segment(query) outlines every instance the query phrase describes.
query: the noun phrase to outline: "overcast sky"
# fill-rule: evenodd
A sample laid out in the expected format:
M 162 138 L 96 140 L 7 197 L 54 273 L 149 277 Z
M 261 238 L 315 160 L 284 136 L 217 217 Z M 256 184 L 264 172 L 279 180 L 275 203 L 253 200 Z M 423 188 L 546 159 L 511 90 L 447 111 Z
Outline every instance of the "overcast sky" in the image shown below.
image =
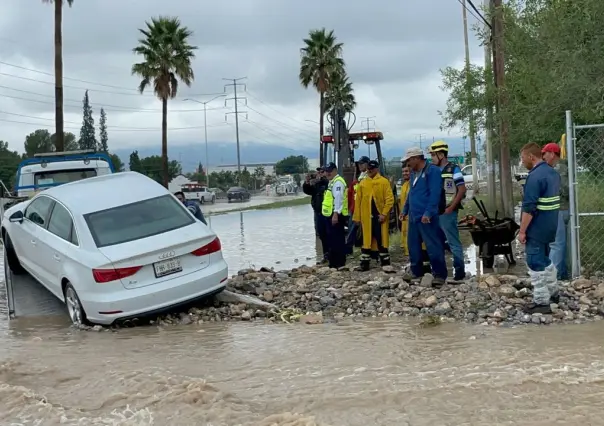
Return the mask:
M 339 41 L 344 43 L 344 57 L 357 99 L 357 129 L 362 117 L 375 116 L 375 127 L 384 132 L 387 140 L 404 148 L 420 134 L 425 138 L 448 136 L 439 131 L 440 119 L 437 111 L 443 109 L 448 95 L 440 90 L 439 68 L 462 65 L 464 52 L 461 4 L 456 0 L 385 0 L 365 1 L 305 0 L 232 0 L 221 2 L 182 0 L 75 0 L 73 7 L 64 9 L 65 129 L 79 135 L 82 118 L 81 99 L 88 88 L 97 124 L 99 109 L 104 106 L 108 117 L 110 149 L 160 144 L 161 105 L 151 92 L 141 95 L 136 91 L 139 80 L 129 72 L 137 59 L 132 52 L 139 37 L 138 31 L 150 17 L 161 15 L 176 16 L 195 33 L 190 42 L 199 47 L 194 64 L 195 80 L 191 88 L 181 87 L 178 99 L 170 102 L 168 120 L 170 146 L 203 141 L 203 106 L 184 100 L 190 98 L 206 101 L 212 98 L 202 94 L 225 92 L 223 78 L 245 77 L 247 104 L 239 107 L 248 114 L 239 116 L 241 140 L 274 144 L 313 146 L 318 137 L 319 96 L 313 89 L 305 90 L 298 81 L 300 48 L 310 29 L 325 27 L 334 29 Z M 2 0 L 0 19 L 0 62 L 0 94 L 0 140 L 8 141 L 12 149 L 22 151 L 24 136 L 38 128 L 54 129 L 53 8 L 37 0 Z M 233 110 L 233 102 L 217 99 L 208 105 L 208 132 L 210 141 L 235 141 L 234 115 L 230 113 L 225 124 L 225 113 Z M 476 63 L 482 61 L 483 53 L 474 35 L 470 34 L 471 56 Z M 474 16 L 468 15 L 470 26 L 477 22 Z

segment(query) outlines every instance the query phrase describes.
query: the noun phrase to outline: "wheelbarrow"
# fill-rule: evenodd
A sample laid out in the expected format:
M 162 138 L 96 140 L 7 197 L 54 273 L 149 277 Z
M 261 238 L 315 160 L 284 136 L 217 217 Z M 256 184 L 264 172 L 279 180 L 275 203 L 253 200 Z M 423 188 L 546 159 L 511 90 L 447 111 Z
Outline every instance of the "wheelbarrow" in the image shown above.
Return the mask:
M 479 255 L 482 260 L 483 268 L 489 269 L 493 268 L 495 255 L 504 255 L 509 265 L 515 265 L 516 261 L 513 254 L 512 244 L 516 237 L 520 228 L 518 224 L 511 218 L 506 217 L 498 219 L 498 212 L 495 213 L 495 218 L 490 217 L 482 201 L 474 200 L 485 220 L 470 215 L 464 217 L 459 223 L 459 229 L 469 231 L 474 244 L 479 248 Z

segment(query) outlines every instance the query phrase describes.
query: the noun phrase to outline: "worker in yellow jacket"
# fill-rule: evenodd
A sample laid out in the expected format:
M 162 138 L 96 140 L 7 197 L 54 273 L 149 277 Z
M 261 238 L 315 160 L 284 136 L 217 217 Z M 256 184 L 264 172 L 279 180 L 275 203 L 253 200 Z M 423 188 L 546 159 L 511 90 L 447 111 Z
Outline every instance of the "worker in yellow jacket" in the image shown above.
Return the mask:
M 399 200 L 399 210 L 401 213 L 398 218 L 401 222 L 401 246 L 404 256 L 409 256 L 408 245 L 407 238 L 408 240 L 408 221 L 403 218 L 402 212 L 410 189 L 410 170 L 406 163 L 402 163 L 402 176 L 403 182 L 400 193 Z M 423 265 L 425 273 L 431 273 L 431 268 L 426 246 L 422 241 L 422 249 Z
M 361 252 L 361 269 L 367 271 L 370 267 L 372 253 L 379 253 L 380 265 L 385 266 L 390 265 L 389 244 L 389 216 L 394 203 L 394 196 L 390 182 L 379 173 L 379 163 L 374 160 L 368 162 L 367 169 L 367 177 L 360 182 L 356 195 L 353 222 L 361 224 L 363 241 Z

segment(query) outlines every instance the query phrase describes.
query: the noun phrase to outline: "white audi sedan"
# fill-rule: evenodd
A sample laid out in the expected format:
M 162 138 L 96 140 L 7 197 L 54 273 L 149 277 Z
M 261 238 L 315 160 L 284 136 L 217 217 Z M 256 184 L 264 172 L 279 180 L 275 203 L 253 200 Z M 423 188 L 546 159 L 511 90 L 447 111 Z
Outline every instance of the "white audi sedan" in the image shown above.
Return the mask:
M 130 319 L 163 311 L 223 291 L 229 271 L 221 253 L 221 242 L 211 229 L 196 219 L 187 208 L 162 186 L 144 175 L 134 172 L 124 172 L 91 178 L 51 188 L 24 202 L 13 206 L 5 212 L 1 226 L 1 232 L 9 268 L 16 274 L 26 271 L 57 297 L 65 302 L 72 322 L 76 325 L 90 323 L 109 325 L 118 320 Z

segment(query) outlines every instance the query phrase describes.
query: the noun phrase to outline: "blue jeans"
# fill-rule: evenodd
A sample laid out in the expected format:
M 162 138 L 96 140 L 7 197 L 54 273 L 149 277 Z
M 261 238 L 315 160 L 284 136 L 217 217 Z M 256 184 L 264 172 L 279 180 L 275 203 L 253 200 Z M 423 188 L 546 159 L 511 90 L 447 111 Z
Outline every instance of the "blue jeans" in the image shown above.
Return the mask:
M 458 212 L 456 211 L 449 214 L 444 214 L 439 217 L 440 227 L 444 233 L 450 249 L 453 255 L 453 263 L 455 275 L 456 278 L 465 277 L 465 268 L 463 248 L 459 235 L 458 224 Z
M 550 251 L 549 243 L 542 243 L 542 242 L 527 238 L 525 248 L 525 252 L 526 262 L 529 269 L 536 272 L 541 272 L 552 263 L 549 257 Z
M 410 218 L 408 226 L 408 247 L 412 274 L 417 277 L 424 275 L 423 269 L 422 242 L 426 245 L 426 249 L 429 258 L 433 273 L 436 278 L 446 279 L 448 274 L 444 253 L 445 250 L 440 227 L 438 215 L 432 218 L 430 223 L 425 224 Z
M 557 231 L 555 241 L 550 244 L 550 258 L 557 270 L 559 280 L 563 280 L 568 279 L 567 255 L 568 245 L 567 247 L 568 235 L 570 229 L 568 226 L 570 217 L 569 214 L 569 210 L 560 210 L 559 215 Z

